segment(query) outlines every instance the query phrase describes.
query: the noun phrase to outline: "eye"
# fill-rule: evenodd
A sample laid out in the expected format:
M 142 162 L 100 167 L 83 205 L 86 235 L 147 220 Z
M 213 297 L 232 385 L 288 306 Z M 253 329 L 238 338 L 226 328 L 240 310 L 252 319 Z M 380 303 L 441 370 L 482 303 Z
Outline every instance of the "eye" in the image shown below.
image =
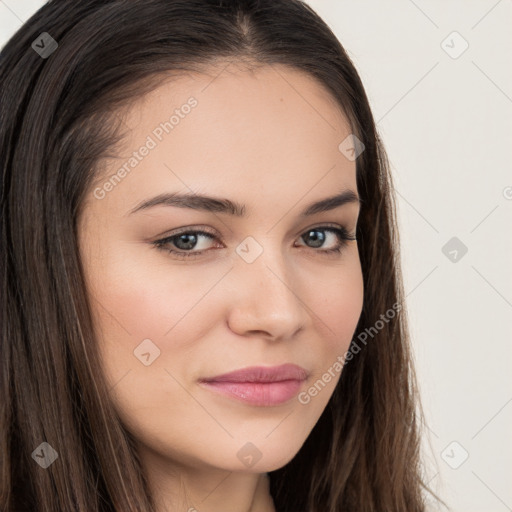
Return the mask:
M 152 242 L 153 245 L 159 249 L 171 254 L 178 259 L 196 258 L 205 253 L 208 249 L 204 247 L 204 240 L 213 240 L 217 239 L 216 235 L 207 231 L 190 229 Z M 356 237 L 348 233 L 347 229 L 341 226 L 322 226 L 313 228 L 307 230 L 300 238 L 310 244 L 309 248 L 311 248 L 318 253 L 329 254 L 340 253 L 347 244 L 348 241 L 356 240 Z M 326 249 L 318 249 L 322 246 L 329 240 L 328 233 L 334 240 L 334 246 Z M 192 249 L 197 249 L 199 244 L 199 250 L 192 251 Z M 199 243 L 202 238 L 203 243 Z M 175 247 L 177 250 L 169 247 Z
M 301 239 L 309 241 L 313 243 L 313 248 L 316 248 L 324 244 L 328 238 L 325 233 L 335 236 L 333 236 L 335 243 L 334 247 L 317 251 L 318 252 L 330 254 L 336 253 L 340 253 L 342 249 L 346 246 L 348 241 L 356 240 L 355 236 L 349 234 L 345 227 L 337 227 L 321 226 L 319 227 L 311 228 L 306 233 L 301 236 Z M 321 236 L 317 236 L 319 232 Z
M 213 240 L 217 237 L 213 234 L 205 231 L 195 230 L 190 230 L 158 240 L 152 243 L 158 248 L 172 254 L 180 259 L 196 257 L 202 254 L 206 249 L 203 247 L 199 247 L 199 251 L 191 252 L 191 249 L 197 248 L 198 240 L 205 239 Z M 170 244 L 180 250 L 169 248 Z M 204 245 L 204 243 L 199 245 Z

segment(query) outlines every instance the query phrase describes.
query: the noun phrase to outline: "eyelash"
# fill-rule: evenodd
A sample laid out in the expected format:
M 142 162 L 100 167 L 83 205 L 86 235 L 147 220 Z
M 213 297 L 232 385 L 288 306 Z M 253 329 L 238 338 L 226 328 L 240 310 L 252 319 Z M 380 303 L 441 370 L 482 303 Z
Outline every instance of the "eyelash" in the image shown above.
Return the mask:
M 214 240 L 216 236 L 208 232 L 200 230 L 188 230 L 164 238 L 153 242 L 153 245 L 158 249 L 174 255 L 176 258 L 185 260 L 189 258 L 195 258 L 200 256 L 209 250 L 197 251 L 194 252 L 181 250 L 177 251 L 166 247 L 170 242 L 176 239 L 180 236 L 193 234 L 197 235 L 201 235 Z M 354 241 L 358 239 L 354 236 L 349 234 L 346 228 L 344 227 L 318 226 L 307 230 L 304 234 L 306 234 L 312 231 L 325 231 L 336 234 L 338 241 L 338 245 L 333 249 L 315 250 L 313 247 L 314 252 L 319 252 L 328 255 L 333 255 L 341 253 L 342 249 L 347 245 L 348 241 Z

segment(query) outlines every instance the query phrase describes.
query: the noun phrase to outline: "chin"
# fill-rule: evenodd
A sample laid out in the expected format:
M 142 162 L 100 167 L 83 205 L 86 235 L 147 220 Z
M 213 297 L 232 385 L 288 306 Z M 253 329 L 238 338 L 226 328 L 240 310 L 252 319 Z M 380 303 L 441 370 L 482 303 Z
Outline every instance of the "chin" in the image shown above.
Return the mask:
M 224 456 L 219 462 L 221 467 L 230 471 L 238 472 L 259 473 L 264 473 L 274 471 L 283 467 L 293 459 L 300 449 L 302 443 L 287 446 L 282 443 L 275 447 L 273 443 L 267 443 L 266 446 L 262 443 L 258 445 L 258 441 L 252 442 L 249 441 L 236 448 L 235 457 L 226 466 L 226 459 Z

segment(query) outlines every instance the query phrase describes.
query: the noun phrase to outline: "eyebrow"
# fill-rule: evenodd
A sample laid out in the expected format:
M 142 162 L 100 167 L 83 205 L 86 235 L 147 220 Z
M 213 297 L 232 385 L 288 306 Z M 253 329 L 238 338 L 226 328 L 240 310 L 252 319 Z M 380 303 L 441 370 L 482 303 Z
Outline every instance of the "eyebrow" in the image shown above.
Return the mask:
M 228 199 L 208 196 L 191 193 L 164 193 L 150 199 L 143 201 L 129 211 L 128 215 L 157 206 L 170 206 L 198 210 L 203 211 L 227 214 L 239 217 L 246 217 L 246 206 Z M 336 195 L 309 204 L 300 214 L 301 217 L 306 217 L 319 213 L 332 210 L 346 204 L 355 203 L 361 204 L 362 202 L 358 195 L 354 191 L 347 189 Z

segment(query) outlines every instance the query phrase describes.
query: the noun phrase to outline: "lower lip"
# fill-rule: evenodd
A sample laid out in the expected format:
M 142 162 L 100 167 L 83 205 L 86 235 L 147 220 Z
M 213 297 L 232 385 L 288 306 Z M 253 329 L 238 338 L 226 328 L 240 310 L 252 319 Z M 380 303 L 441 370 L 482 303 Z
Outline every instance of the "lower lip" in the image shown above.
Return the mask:
M 202 382 L 202 384 L 215 391 L 249 403 L 258 406 L 272 406 L 282 404 L 297 395 L 303 381 L 295 380 L 282 381 L 266 383 L 246 382 Z

